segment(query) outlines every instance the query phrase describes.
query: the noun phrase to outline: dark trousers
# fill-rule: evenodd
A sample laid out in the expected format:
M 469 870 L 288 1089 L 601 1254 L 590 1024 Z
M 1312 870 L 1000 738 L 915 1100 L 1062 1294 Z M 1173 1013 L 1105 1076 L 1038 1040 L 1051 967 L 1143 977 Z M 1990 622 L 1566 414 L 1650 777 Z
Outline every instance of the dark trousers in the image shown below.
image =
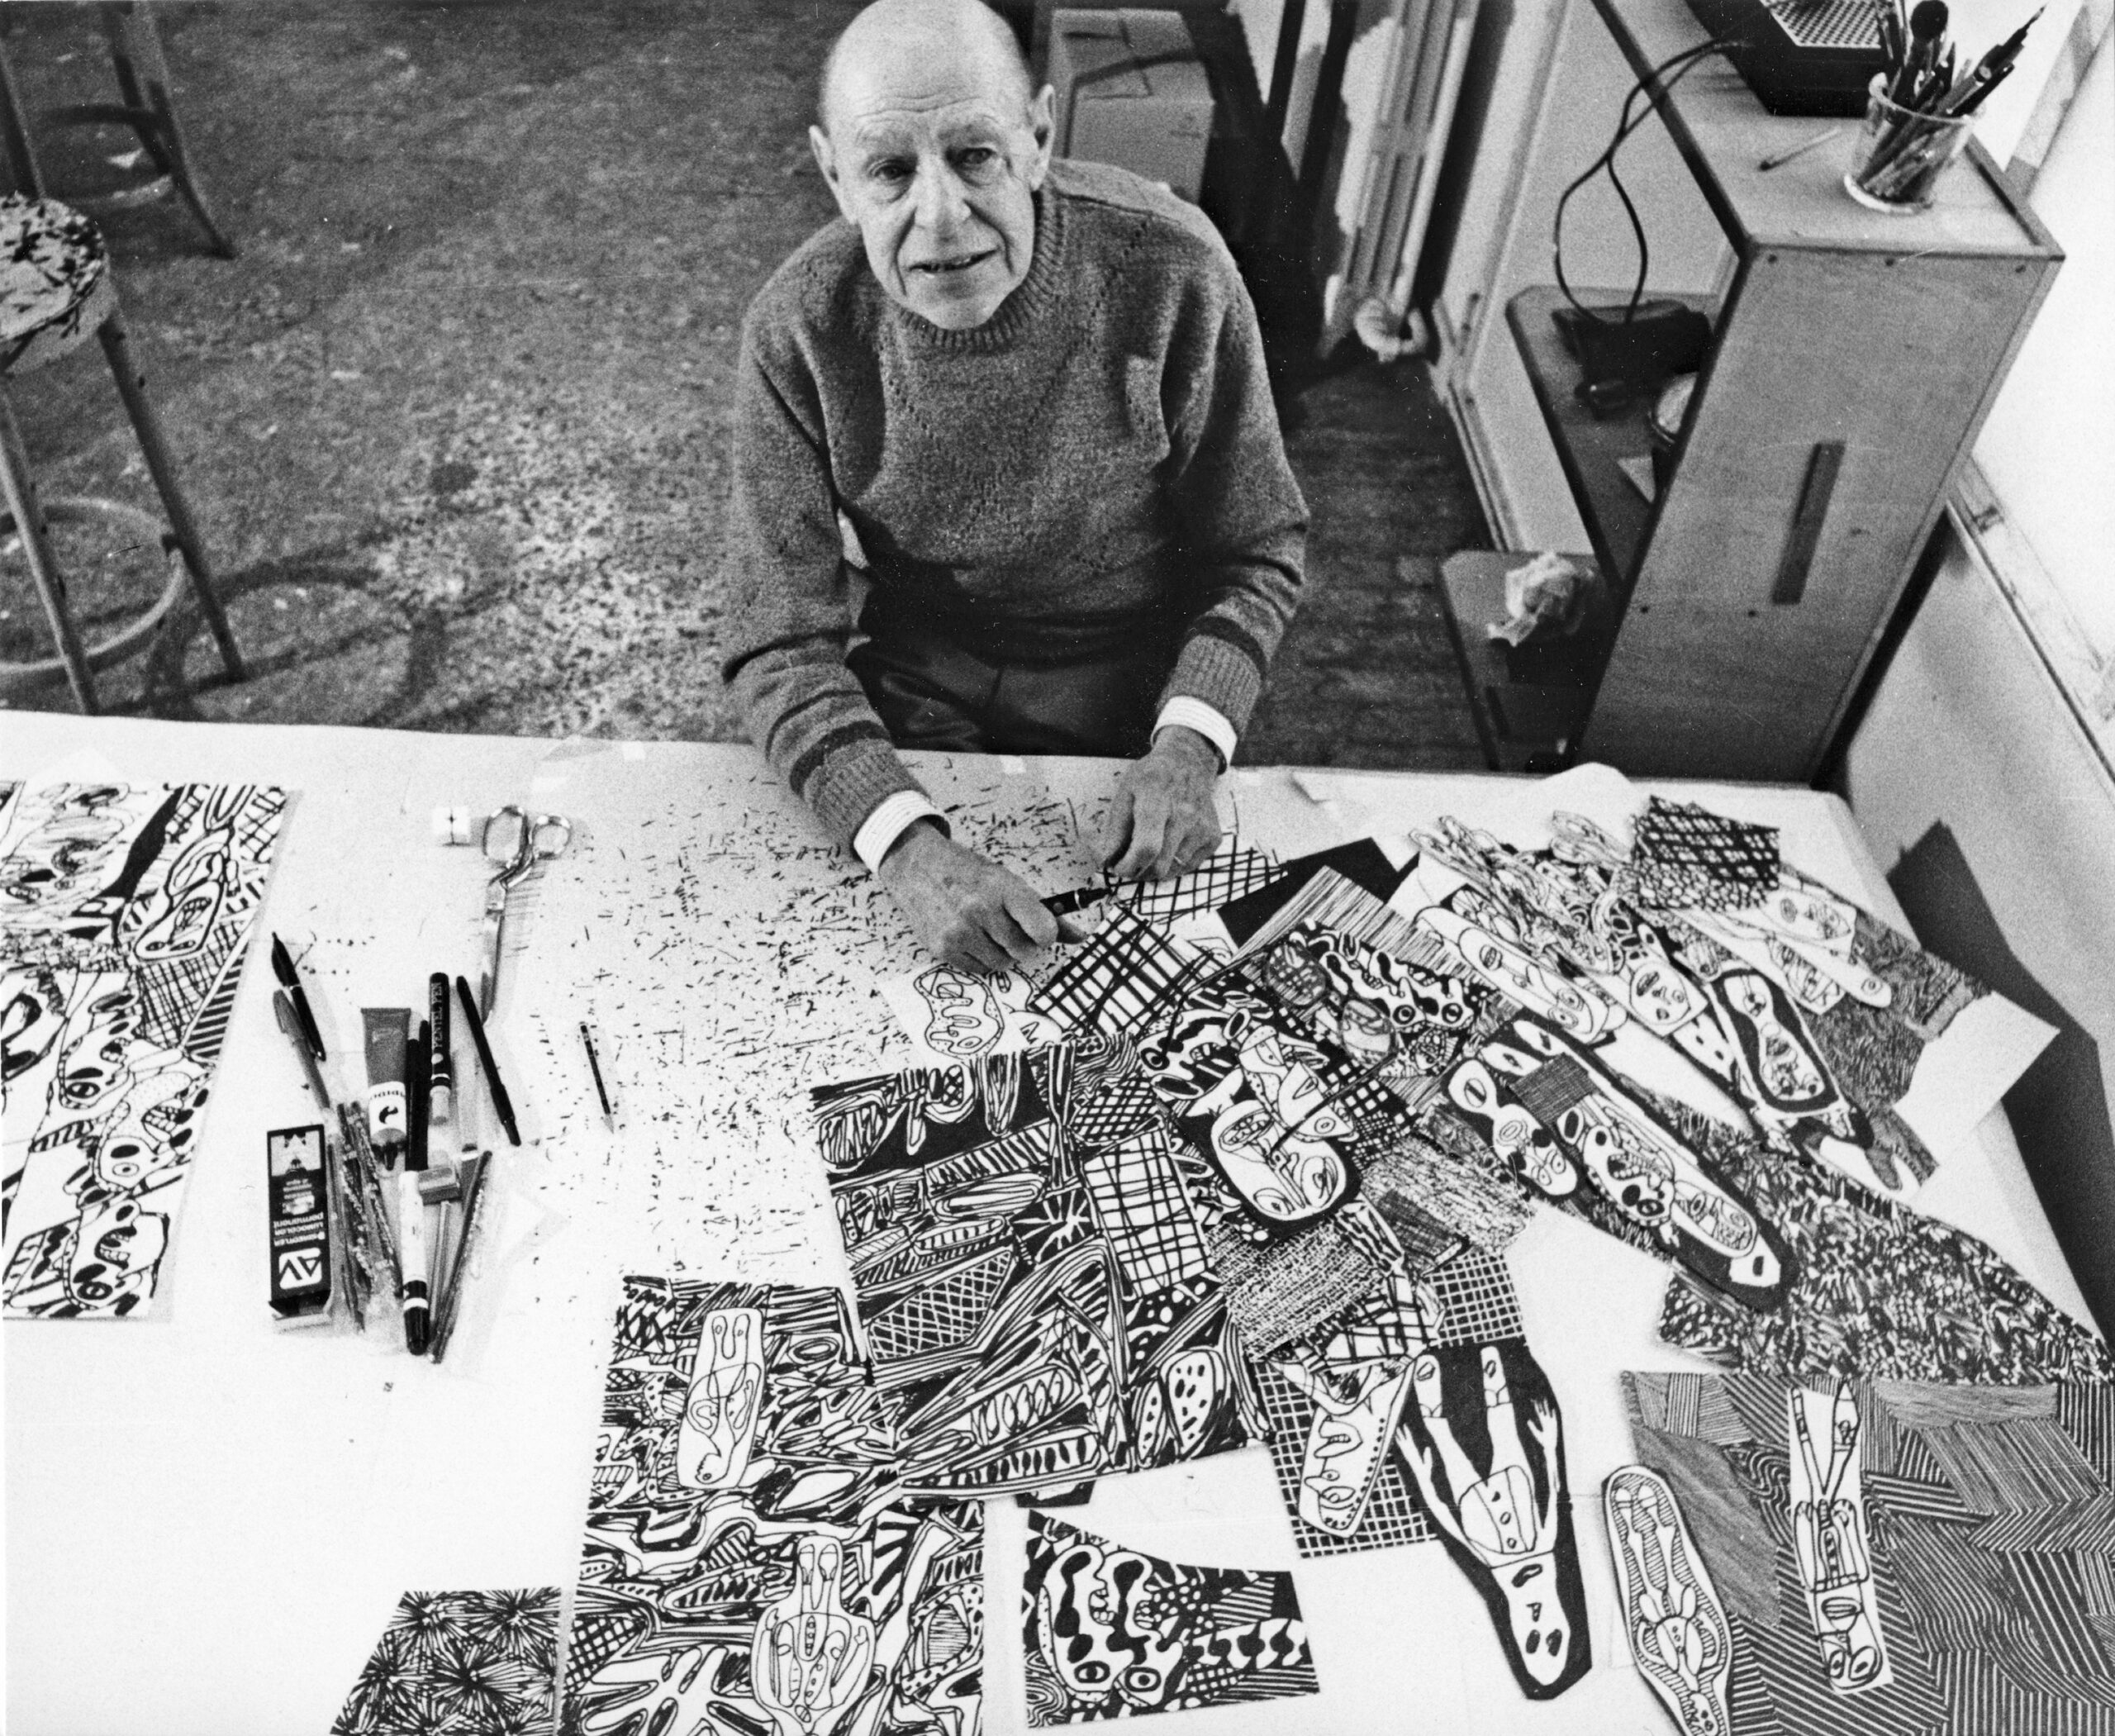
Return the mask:
M 1173 647 L 1162 634 L 1147 632 L 1124 646 L 1091 657 L 1053 663 L 998 663 L 974 654 L 936 629 L 892 622 L 851 651 L 847 660 L 895 743 L 901 747 L 943 750 L 1137 758 L 1149 746 L 1157 697 L 1172 665 Z

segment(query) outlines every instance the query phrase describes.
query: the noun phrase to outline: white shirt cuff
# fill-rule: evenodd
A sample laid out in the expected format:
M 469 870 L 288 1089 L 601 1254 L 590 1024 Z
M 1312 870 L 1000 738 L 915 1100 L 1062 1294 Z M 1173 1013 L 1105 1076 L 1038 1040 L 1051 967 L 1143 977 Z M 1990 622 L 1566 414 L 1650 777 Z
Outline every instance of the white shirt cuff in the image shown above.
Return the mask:
M 1227 718 L 1217 710 L 1197 698 L 1179 695 L 1166 701 L 1154 725 L 1154 734 L 1171 726 L 1187 727 L 1205 738 L 1219 752 L 1224 768 L 1230 765 L 1238 740 L 1237 733 Z
M 910 825 L 927 817 L 938 820 L 943 830 L 948 829 L 944 816 L 923 793 L 914 790 L 901 790 L 883 799 L 870 813 L 853 836 L 852 849 L 871 872 L 877 872 L 891 847 Z

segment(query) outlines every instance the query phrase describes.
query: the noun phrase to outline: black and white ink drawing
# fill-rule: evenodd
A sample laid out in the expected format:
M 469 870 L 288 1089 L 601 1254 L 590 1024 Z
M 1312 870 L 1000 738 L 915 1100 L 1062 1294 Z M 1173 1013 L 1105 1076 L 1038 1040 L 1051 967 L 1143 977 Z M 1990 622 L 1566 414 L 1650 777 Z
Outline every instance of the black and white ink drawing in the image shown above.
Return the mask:
M 1893 1679 L 1878 1614 L 1860 1457 L 1861 1418 L 1856 1400 L 1846 1382 L 1832 1395 L 1814 1394 L 1796 1386 L 1788 1392 L 1791 1438 L 1789 1509 L 1799 1577 L 1832 1691 L 1842 1695 L 1886 1686 Z M 1825 1444 L 1817 1451 L 1816 1429 Z
M 1730 1735 L 1956 1736 L 2104 1729 L 2115 1707 L 2115 1600 L 2108 1572 L 2115 1543 L 2115 1390 L 2105 1382 L 2000 1386 L 1861 1380 L 1812 1391 L 1771 1375 L 1633 1373 L 1623 1377 L 1637 1453 L 1673 1491 L 1699 1562 L 1718 1591 L 1731 1638 Z M 1807 1418 L 1804 1441 L 1789 1412 L 1796 1405 Z
M 1028 1008 L 1032 984 L 1010 970 L 980 975 L 935 962 L 882 982 L 882 999 L 910 1039 L 914 1055 L 921 1064 L 943 1065 L 991 1053 L 1042 1047 L 1062 1039 L 1062 1033 L 1053 1020 Z
M 251 925 L 260 908 L 286 797 L 265 787 L 74 783 L 18 792 L 0 814 L 0 1080 L 7 1132 L 0 1152 L 0 1297 L 9 1316 L 122 1318 L 153 1296 L 236 991 Z
M 1731 1729 L 1730 1684 L 1732 1670 L 1732 1640 L 1723 1605 L 1694 1542 L 1672 1489 L 1665 1479 L 1644 1466 L 1630 1465 L 1612 1472 L 1604 1487 L 1604 1504 L 1624 1633 L 1635 1663 L 1684 1736 L 1727 1736 Z
M 895 1475 L 894 1439 L 880 1397 L 855 1354 L 846 1307 L 835 1290 L 694 1282 L 627 1277 L 608 1372 L 582 1564 L 568 1649 L 563 1729 L 570 1736 L 609 1736 L 618 1729 L 737 1729 L 810 1736 L 848 1731 L 975 1736 L 981 1710 L 982 1515 L 974 1504 L 903 1500 Z
M 1409 1399 L 1398 1433 L 1404 1456 L 1433 1527 L 1485 1600 L 1516 1678 L 1528 1697 L 1543 1700 L 1562 1693 L 1583 1677 L 1591 1664 L 1584 1594 L 1566 1480 L 1561 1415 L 1547 1381 L 1521 1339 L 1421 1352 L 1412 1363 Z
M 401 1736 L 406 1732 L 449 1732 L 450 1736 L 544 1736 L 554 1718 L 560 1593 L 551 1587 L 520 1590 L 406 1593 L 330 1727 L 330 1736 Z
M 829 1087 L 815 1093 L 819 1134 L 878 1386 L 887 1395 L 901 1444 L 906 1486 L 921 1492 L 989 1493 L 1062 1486 L 1101 1472 L 1171 1463 L 1239 1446 L 1251 1439 L 1253 1399 L 1155 1101 L 1127 1041 L 1092 1037 L 1072 1044 Z
M 1038 1728 L 1315 1694 L 1319 1688 L 1291 1575 L 1186 1565 L 1129 1550 L 1038 1512 L 1031 1515 L 1024 1594 L 1024 1640 L 1029 1725 Z

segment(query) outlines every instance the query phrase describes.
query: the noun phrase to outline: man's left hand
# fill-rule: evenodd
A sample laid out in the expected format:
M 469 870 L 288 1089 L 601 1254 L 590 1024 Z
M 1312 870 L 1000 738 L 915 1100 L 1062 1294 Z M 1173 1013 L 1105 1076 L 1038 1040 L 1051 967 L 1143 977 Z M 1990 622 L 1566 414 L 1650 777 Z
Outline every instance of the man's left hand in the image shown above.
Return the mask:
M 1102 825 L 1099 845 L 1109 872 L 1118 880 L 1159 878 L 1191 868 L 1211 852 L 1222 835 L 1213 793 L 1220 769 L 1218 751 L 1204 736 L 1182 725 L 1171 725 L 1156 734 L 1148 754 L 1124 769 Z

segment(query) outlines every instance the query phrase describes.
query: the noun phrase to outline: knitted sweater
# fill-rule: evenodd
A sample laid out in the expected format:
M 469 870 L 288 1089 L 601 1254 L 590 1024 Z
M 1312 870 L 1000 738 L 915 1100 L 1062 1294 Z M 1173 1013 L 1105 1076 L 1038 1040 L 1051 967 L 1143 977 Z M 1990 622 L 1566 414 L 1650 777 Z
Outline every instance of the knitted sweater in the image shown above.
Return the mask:
M 845 662 L 862 564 L 872 589 L 864 618 L 930 622 L 991 661 L 1060 663 L 1159 630 L 1173 649 L 1162 700 L 1190 695 L 1243 727 L 1301 586 L 1306 511 L 1281 448 L 1252 307 L 1222 241 L 1197 212 L 1124 170 L 1058 160 L 1038 196 L 1035 247 L 1029 272 L 983 326 L 946 331 L 891 302 L 872 273 L 856 227 L 840 220 L 815 235 L 777 271 L 752 305 L 743 330 L 733 453 L 736 606 L 726 630 L 723 670 L 758 746 L 841 844 L 887 796 L 917 787 Z

